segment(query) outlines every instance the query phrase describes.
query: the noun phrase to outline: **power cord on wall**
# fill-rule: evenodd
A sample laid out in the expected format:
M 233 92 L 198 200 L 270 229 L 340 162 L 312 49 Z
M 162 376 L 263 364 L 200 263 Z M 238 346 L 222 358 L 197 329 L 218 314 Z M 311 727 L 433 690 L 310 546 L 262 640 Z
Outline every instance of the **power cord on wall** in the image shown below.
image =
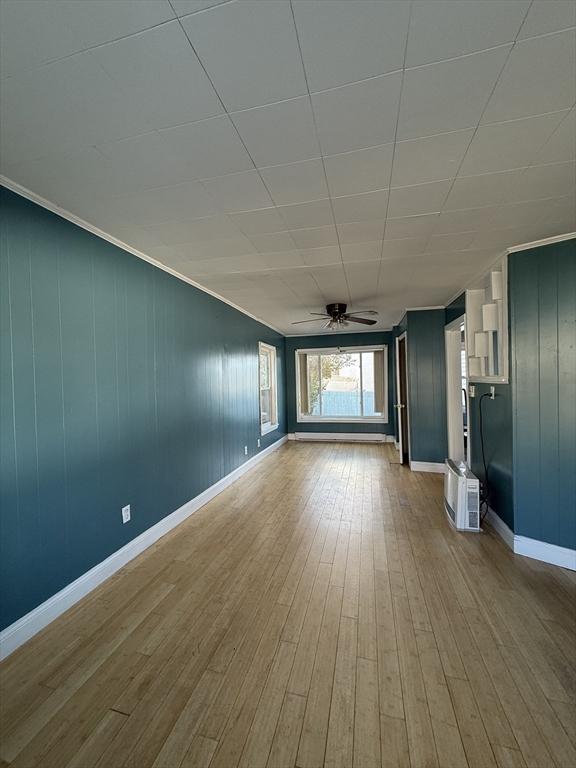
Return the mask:
M 484 393 L 479 400 L 479 427 L 481 446 L 481 450 L 484 473 L 484 482 L 482 485 L 481 491 L 480 508 L 484 507 L 484 511 L 481 517 L 481 522 L 483 522 L 489 510 L 489 503 L 491 491 L 488 476 L 488 469 L 485 456 L 483 421 L 483 412 L 482 403 L 485 398 L 495 399 L 495 394 L 493 386 L 490 392 Z

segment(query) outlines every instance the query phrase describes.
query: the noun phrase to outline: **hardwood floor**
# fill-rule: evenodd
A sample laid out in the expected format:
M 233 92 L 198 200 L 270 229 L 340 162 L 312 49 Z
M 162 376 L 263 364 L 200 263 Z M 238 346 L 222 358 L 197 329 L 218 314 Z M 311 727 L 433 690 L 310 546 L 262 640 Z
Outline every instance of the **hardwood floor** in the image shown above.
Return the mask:
M 462 535 L 450 530 L 441 507 L 442 477 L 412 473 L 395 463 L 394 448 L 380 445 L 291 443 L 276 452 L 6 660 L 1 667 L 2 766 L 54 768 L 177 768 L 184 766 L 219 768 L 320 768 L 456 768 L 576 766 L 576 579 L 573 573 L 513 555 L 493 533 Z

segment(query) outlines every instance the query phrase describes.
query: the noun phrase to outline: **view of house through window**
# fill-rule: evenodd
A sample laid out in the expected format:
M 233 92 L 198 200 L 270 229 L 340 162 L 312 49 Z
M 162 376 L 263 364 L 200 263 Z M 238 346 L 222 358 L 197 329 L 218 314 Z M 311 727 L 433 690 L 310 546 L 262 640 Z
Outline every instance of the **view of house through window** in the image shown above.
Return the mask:
M 335 349 L 323 350 L 301 350 L 297 352 L 298 380 L 299 420 L 319 421 L 324 420 L 330 421 L 363 420 L 387 421 L 387 406 L 386 347 L 374 348 L 370 347 L 344 350 Z
M 259 346 L 259 373 L 261 433 L 264 434 L 278 427 L 277 412 L 276 362 L 276 348 L 260 341 Z

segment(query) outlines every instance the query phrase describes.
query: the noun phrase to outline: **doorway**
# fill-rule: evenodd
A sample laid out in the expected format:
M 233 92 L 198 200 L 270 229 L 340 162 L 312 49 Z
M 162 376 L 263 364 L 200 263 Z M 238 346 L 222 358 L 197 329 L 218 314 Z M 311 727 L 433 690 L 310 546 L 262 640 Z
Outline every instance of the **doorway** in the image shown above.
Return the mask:
M 408 416 L 407 377 L 406 334 L 406 332 L 396 339 L 396 367 L 397 401 L 395 405 L 397 415 L 398 427 L 398 440 L 399 460 L 401 464 L 409 464 L 409 439 Z
M 465 327 L 465 316 L 461 316 L 445 327 L 446 373 L 448 450 L 448 457 L 454 461 L 463 461 L 470 465 L 469 416 L 468 409 L 468 382 Z

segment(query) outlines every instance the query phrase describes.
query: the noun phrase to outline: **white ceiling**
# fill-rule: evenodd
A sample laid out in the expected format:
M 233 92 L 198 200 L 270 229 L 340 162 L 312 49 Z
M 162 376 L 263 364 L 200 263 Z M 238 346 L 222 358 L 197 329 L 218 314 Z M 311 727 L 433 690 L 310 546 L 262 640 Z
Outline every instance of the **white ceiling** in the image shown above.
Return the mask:
M 5 176 L 288 333 L 321 330 L 321 324 L 290 325 L 330 301 L 346 301 L 353 308 L 377 308 L 380 328 L 390 327 L 407 307 L 442 304 L 508 246 L 576 230 L 576 0 L 235 0 L 0 0 L 2 102 L 1 169 Z

